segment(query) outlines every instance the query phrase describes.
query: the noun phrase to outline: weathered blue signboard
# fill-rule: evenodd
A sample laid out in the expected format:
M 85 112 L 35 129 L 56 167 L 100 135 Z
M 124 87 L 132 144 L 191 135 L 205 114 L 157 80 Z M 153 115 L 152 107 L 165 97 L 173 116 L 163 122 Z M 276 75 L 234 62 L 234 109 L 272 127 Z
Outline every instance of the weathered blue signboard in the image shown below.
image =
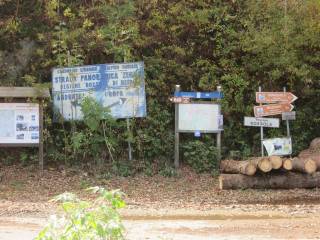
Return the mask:
M 142 117 L 146 116 L 146 102 L 144 76 L 144 67 L 143 62 L 134 62 L 132 63 L 110 64 L 104 64 L 65 68 L 58 68 L 53 70 L 52 77 L 53 88 L 54 106 L 66 120 L 78 120 L 82 119 L 81 104 L 81 100 L 85 97 L 91 97 L 104 106 L 110 108 L 111 114 L 114 118 L 123 118 Z

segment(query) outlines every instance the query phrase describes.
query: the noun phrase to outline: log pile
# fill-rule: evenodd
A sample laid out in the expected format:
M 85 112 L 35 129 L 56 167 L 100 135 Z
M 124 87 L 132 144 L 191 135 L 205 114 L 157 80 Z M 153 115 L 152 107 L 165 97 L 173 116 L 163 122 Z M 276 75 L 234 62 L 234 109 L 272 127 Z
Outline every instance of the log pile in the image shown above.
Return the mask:
M 309 148 L 301 152 L 297 157 L 291 158 L 283 158 L 276 156 L 252 158 L 244 161 L 226 160 L 222 161 L 220 165 L 220 170 L 223 174 L 220 175 L 219 184 L 220 189 L 234 189 L 257 188 L 283 189 L 302 188 L 311 188 L 320 187 L 320 138 L 316 138 L 311 143 Z

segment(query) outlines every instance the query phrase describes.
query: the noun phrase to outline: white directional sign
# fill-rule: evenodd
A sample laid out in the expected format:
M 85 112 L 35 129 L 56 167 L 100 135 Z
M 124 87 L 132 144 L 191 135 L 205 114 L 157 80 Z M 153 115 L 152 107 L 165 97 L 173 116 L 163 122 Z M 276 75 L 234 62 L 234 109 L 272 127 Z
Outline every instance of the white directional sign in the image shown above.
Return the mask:
M 279 128 L 280 123 L 279 119 L 275 118 L 261 118 L 249 117 L 245 117 L 244 120 L 244 125 L 247 126 L 263 127 L 278 128 Z

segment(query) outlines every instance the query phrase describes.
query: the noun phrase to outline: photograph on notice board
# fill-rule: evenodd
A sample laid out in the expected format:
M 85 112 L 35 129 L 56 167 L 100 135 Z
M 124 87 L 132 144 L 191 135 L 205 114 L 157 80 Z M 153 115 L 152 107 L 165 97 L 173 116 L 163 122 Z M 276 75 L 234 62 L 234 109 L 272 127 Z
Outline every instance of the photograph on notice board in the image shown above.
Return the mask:
M 31 139 L 36 140 L 40 139 L 39 138 L 39 133 L 31 133 Z
M 39 143 L 39 104 L 31 103 L 0 103 L 0 123 L 1 121 L 0 130 L 0 143 Z
M 39 126 L 29 126 L 29 131 L 39 131 Z
M 18 134 L 16 135 L 16 139 L 24 139 L 25 135 L 23 132 L 22 134 Z
M 17 123 L 16 126 L 16 131 L 27 131 L 28 129 L 27 123 Z
M 22 115 L 17 115 L 16 118 L 17 121 L 24 121 L 24 116 Z

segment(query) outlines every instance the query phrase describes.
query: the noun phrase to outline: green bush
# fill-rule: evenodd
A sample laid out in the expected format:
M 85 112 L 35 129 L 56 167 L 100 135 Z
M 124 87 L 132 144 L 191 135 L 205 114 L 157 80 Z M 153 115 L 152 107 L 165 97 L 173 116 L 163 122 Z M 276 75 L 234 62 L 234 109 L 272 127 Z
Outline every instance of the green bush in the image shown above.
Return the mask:
M 218 158 L 216 157 L 218 156 L 216 148 L 211 145 L 213 144 L 203 142 L 199 140 L 194 140 L 196 141 L 190 141 L 182 145 L 184 159 L 195 171 L 199 173 L 206 172 L 210 172 L 214 171 L 217 167 Z
M 61 206 L 63 210 L 63 214 L 60 216 L 52 216 L 49 221 L 48 225 L 42 230 L 36 238 L 36 240 L 99 240 L 97 239 L 106 240 L 117 240 L 124 239 L 123 234 L 124 228 L 121 222 L 120 216 L 117 210 L 124 207 L 125 203 L 122 199 L 122 193 L 117 190 L 115 191 L 107 191 L 103 188 L 97 187 L 89 188 L 92 192 L 100 194 L 94 201 L 85 201 L 78 199 L 73 193 L 66 193 L 59 195 L 53 199 L 53 201 L 62 202 Z

